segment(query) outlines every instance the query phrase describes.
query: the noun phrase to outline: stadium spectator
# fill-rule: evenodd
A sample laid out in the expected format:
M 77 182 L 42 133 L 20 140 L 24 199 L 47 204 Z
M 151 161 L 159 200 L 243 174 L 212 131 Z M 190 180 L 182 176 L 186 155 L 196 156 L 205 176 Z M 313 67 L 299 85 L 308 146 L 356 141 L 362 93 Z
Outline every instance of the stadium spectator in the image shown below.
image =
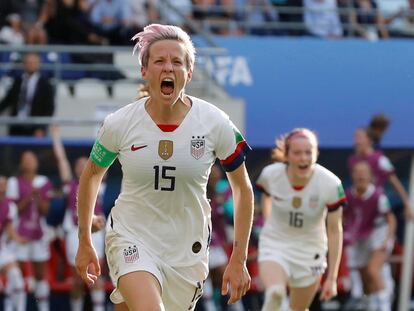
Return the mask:
M 372 0 L 354 0 L 354 9 L 350 15 L 350 23 L 353 30 L 359 36 L 371 41 L 374 41 L 380 38 L 386 39 L 390 36 L 386 27 L 386 22 L 384 18 L 378 9 L 376 2 Z
M 394 242 L 396 227 L 396 220 L 390 208 L 389 202 L 383 191 L 372 183 L 372 175 L 370 166 L 368 162 L 358 162 L 354 164 L 352 171 L 352 178 L 353 184 L 351 188 L 347 189 L 346 193 L 348 204 L 344 210 L 344 237 L 347 253 L 348 265 L 350 269 L 358 269 L 361 277 L 363 290 L 364 294 L 368 296 L 368 305 L 366 309 L 371 310 L 392 311 L 392 290 L 393 286 L 386 286 L 385 282 L 390 282 L 390 280 L 384 279 L 384 265 L 388 265 L 387 260 L 392 250 Z
M 0 30 L 0 43 L 8 44 L 12 45 L 19 46 L 23 45 L 25 42 L 25 38 L 22 26 L 22 23 L 20 15 L 13 13 L 15 14 L 9 14 L 6 19 L 7 23 L 7 25 L 3 26 Z
M 297 26 L 303 25 L 303 0 L 269 0 L 276 9 L 278 13 L 279 22 L 281 23 L 278 33 L 285 35 L 295 35 L 295 36 L 304 34 L 304 30 Z M 285 26 L 284 24 L 289 24 L 294 22 L 296 27 L 290 27 L 290 25 Z
M 129 27 L 131 32 L 134 34 L 140 31 L 142 31 L 145 26 L 155 21 L 159 20 L 159 12 L 157 6 L 158 0 L 128 0 L 130 11 L 130 23 Z
M 338 13 L 336 0 L 304 0 L 304 10 L 305 8 L 304 20 L 306 28 L 309 34 L 319 37 L 324 38 L 337 38 L 342 37 L 343 33 L 342 27 Z
M 191 0 L 168 0 L 162 1 L 158 0 L 158 11 L 159 9 L 161 19 L 164 23 L 178 26 L 182 28 L 186 29 L 187 20 L 192 20 L 192 4 Z
M 25 290 L 23 277 L 15 258 L 13 251 L 10 245 L 10 240 L 25 244 L 26 240 L 18 235 L 14 227 L 14 222 L 17 215 L 17 208 L 14 202 L 6 197 L 7 183 L 7 178 L 0 175 L 0 272 L 7 277 L 7 282 L 4 291 L 4 310 L 9 311 L 26 311 L 26 297 L 24 293 Z
M 49 311 L 49 299 L 50 287 L 45 275 L 46 269 L 46 264 L 50 256 L 49 247 L 49 241 L 46 233 L 47 227 L 45 218 L 49 210 L 50 204 L 52 185 L 47 176 L 37 175 L 38 167 L 38 160 L 34 152 L 30 151 L 24 151 L 19 164 L 19 175 L 10 177 L 7 188 L 7 197 L 14 201 L 17 205 L 18 213 L 18 218 L 17 233 L 29 242 L 23 243 L 16 243 L 15 250 L 16 257 L 20 264 L 22 269 L 25 262 L 31 262 L 33 269 L 35 281 L 35 288 L 34 293 L 39 311 Z
M 361 161 L 369 162 L 373 176 L 373 183 L 379 188 L 384 189 L 385 183 L 389 181 L 400 197 L 404 206 L 404 211 L 407 218 L 412 218 L 412 214 L 408 194 L 395 172 L 394 167 L 388 157 L 380 150 L 375 150 L 372 137 L 371 130 L 364 128 L 358 128 L 354 134 L 354 154 L 351 155 L 348 160 L 348 168 L 351 173 L 355 164 Z
M 44 26 L 47 30 L 50 43 L 59 44 L 85 44 L 104 45 L 108 44 L 108 40 L 94 32 L 88 16 L 90 8 L 84 1 L 79 2 L 74 0 L 46 0 L 43 6 L 39 17 L 38 24 Z
M 249 148 L 243 137 L 225 114 L 212 105 L 201 100 L 184 94 L 184 88 L 192 77 L 194 62 L 194 47 L 187 33 L 178 27 L 167 25 L 151 24 L 135 36 L 143 79 L 148 81 L 150 96 L 128 105 L 107 117 L 99 133 L 86 167 L 80 179 L 78 201 L 79 235 L 80 242 L 76 261 L 78 270 L 85 282 L 92 284 L 101 270 L 92 244 L 90 230 L 93 207 L 100 182 L 108 167 L 118 158 L 123 168 L 123 185 L 121 193 L 111 211 L 106 240 L 106 253 L 111 276 L 116 287 L 111 296 L 112 301 L 122 310 L 151 310 L 156 309 L 177 310 L 193 310 L 202 292 L 202 283 L 208 275 L 208 245 L 211 231 L 210 208 L 206 195 L 206 187 L 210 168 L 218 156 L 226 171 L 232 187 L 235 205 L 235 234 L 232 254 L 223 277 L 222 294 L 230 294 L 229 304 L 235 303 L 245 294 L 251 283 L 246 267 L 247 248 L 253 213 L 253 193 L 244 163 L 245 155 Z
M 81 278 L 76 272 L 75 261 L 76 252 L 78 247 L 78 225 L 76 205 L 78 185 L 79 185 L 79 178 L 87 162 L 87 157 L 81 157 L 76 160 L 73 169 L 75 176 L 73 176 L 69 162 L 67 158 L 65 150 L 60 137 L 60 130 L 59 126 L 54 125 L 51 129 L 54 153 L 57 160 L 59 174 L 63 187 L 63 191 L 66 197 L 66 209 L 63 224 L 63 228 L 65 232 L 66 251 L 67 259 L 73 270 L 73 281 L 70 295 L 71 311 L 83 311 L 84 288 L 84 284 Z M 99 260 L 103 263 L 105 258 L 104 253 L 104 231 L 100 230 L 105 227 L 105 219 L 103 213 L 103 196 L 107 185 L 103 182 L 100 187 L 94 212 L 94 216 L 92 225 L 94 233 L 92 235 L 92 241 L 97 253 Z M 106 295 L 102 278 L 101 276 L 91 288 L 91 298 L 93 307 L 93 311 L 105 311 Z
M 43 116 L 53 116 L 55 106 L 54 97 L 54 90 L 48 79 L 41 74 L 40 69 L 41 63 L 39 54 L 33 53 L 26 53 L 23 58 L 23 66 L 24 72 L 19 76 L 15 78 L 12 85 L 0 102 L 0 113 L 4 111 L 6 108 L 10 108 L 10 114 L 23 120 L 28 117 Z M 9 127 L 9 135 L 21 135 L 41 137 L 45 137 L 47 128 L 45 125 L 13 125 Z
M 257 35 L 269 35 L 279 33 L 271 29 L 266 28 L 266 23 L 269 23 L 278 21 L 278 16 L 276 11 L 272 5 L 270 4 L 269 0 L 235 0 L 237 14 L 237 18 L 243 22 L 244 26 L 244 31 L 246 34 Z
M 236 24 L 235 18 L 236 8 L 234 0 L 193 0 L 193 17 L 201 23 L 201 27 L 205 30 L 217 34 L 224 35 L 237 34 L 239 30 Z
M 90 20 L 96 32 L 100 35 L 108 39 L 111 44 L 127 44 L 131 39 L 127 36 L 131 33 L 129 29 L 131 25 L 130 22 L 131 17 L 129 4 L 127 0 L 98 0 L 93 7 L 90 14 Z
M 381 14 L 384 18 L 390 37 L 409 37 L 413 35 L 412 26 L 410 26 L 409 19 L 410 12 L 409 9 L 409 0 L 396 0 L 392 1 L 386 0 L 377 0 L 376 3 Z
M 47 35 L 41 25 L 37 23 L 40 12 L 43 4 L 43 0 L 1 0 L 1 8 L 0 12 L 4 11 L 6 15 L 12 13 L 17 14 L 20 16 L 23 23 L 23 30 L 25 34 L 26 43 L 31 44 L 45 44 L 47 41 Z
M 286 286 L 289 285 L 289 304 L 291 310 L 306 310 L 310 305 L 318 289 L 321 277 L 327 265 L 326 255 L 328 250 L 328 270 L 326 279 L 321 290 L 320 297 L 322 301 L 328 300 L 337 295 L 337 277 L 342 248 L 342 207 L 346 201 L 341 182 L 333 173 L 316 163 L 318 152 L 318 142 L 315 134 L 308 129 L 299 128 L 293 130 L 284 137 L 279 147 L 285 157 L 284 163 L 276 163 L 266 166 L 262 171 L 257 181 L 257 188 L 262 191 L 264 196 L 270 197 L 272 201 L 271 211 L 261 232 L 259 243 L 259 269 L 261 278 L 265 287 L 265 299 L 262 311 L 275 311 L 280 309 L 286 294 Z

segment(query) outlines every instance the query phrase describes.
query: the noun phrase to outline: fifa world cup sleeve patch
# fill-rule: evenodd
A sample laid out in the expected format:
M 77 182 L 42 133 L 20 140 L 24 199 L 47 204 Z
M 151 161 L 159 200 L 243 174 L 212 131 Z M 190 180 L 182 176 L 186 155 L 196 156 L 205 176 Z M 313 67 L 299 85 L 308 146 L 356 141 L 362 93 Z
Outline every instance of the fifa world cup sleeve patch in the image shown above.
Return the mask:
M 94 163 L 100 166 L 105 168 L 110 166 L 114 161 L 116 158 L 118 154 L 114 152 L 112 152 L 107 149 L 97 141 L 96 141 L 93 147 L 91 152 L 90 157 Z

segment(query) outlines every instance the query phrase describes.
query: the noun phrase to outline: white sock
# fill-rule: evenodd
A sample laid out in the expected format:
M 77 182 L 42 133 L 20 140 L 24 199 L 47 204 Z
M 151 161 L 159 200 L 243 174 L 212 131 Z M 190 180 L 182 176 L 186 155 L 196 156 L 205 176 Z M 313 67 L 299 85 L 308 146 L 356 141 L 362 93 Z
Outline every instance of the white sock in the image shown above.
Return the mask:
M 9 294 L 10 293 L 5 292 L 4 295 L 4 301 L 3 303 L 4 311 L 13 311 L 13 305 L 12 300 Z
M 368 311 L 378 311 L 379 305 L 379 298 L 377 293 L 372 293 L 368 295 Z
M 359 298 L 363 297 L 363 287 L 361 278 L 359 270 L 353 269 L 350 271 L 351 289 L 351 297 L 354 298 Z
M 106 298 L 105 291 L 102 289 L 91 290 L 91 298 L 93 306 L 93 311 L 105 311 L 105 300 Z
M 21 311 L 26 311 L 26 295 L 24 287 L 24 281 L 20 270 L 17 266 L 8 270 L 7 273 L 8 284 L 7 285 L 9 292 L 9 297 L 14 310 Z
M 385 289 L 378 292 L 377 295 L 379 303 L 379 307 L 378 310 L 381 311 L 391 311 L 392 307 L 392 301 L 387 289 Z
M 82 311 L 83 309 L 83 304 L 84 300 L 83 297 L 73 298 L 72 296 L 70 300 L 71 306 L 71 311 Z
M 35 297 L 37 301 L 38 311 L 49 311 L 49 295 L 50 291 L 48 282 L 45 280 L 41 280 L 43 281 L 38 281 L 35 286 Z

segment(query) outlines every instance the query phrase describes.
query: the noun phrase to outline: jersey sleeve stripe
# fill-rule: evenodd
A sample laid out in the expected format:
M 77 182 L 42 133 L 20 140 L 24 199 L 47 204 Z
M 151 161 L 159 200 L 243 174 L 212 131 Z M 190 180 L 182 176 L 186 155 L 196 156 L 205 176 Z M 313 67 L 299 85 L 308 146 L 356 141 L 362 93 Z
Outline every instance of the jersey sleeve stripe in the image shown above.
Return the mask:
M 245 160 L 246 155 L 251 149 L 251 148 L 247 143 L 247 142 L 243 140 L 237 145 L 236 149 L 233 154 L 232 154 L 224 160 L 220 161 L 222 166 L 226 172 L 230 172 L 233 171 L 239 167 Z
M 328 211 L 331 212 L 336 210 L 341 207 L 346 205 L 347 202 L 346 197 L 342 197 L 335 203 L 331 204 L 327 204 Z
M 267 194 L 265 195 L 269 195 L 269 194 L 262 185 L 261 185 L 257 183 L 256 182 L 255 186 L 258 191 Z

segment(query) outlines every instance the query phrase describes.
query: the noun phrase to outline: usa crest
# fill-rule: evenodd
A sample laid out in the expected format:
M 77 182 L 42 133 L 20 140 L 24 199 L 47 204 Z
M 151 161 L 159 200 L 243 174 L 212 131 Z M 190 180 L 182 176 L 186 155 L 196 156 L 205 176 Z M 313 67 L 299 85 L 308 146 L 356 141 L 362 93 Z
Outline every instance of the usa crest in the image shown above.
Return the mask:
M 309 207 L 312 208 L 317 208 L 319 205 L 319 197 L 318 195 L 314 195 L 310 197 L 309 202 Z
M 123 252 L 125 263 L 133 263 L 137 261 L 139 257 L 139 254 L 138 249 L 136 245 L 132 245 L 134 246 L 129 246 L 129 247 L 124 249 Z
M 170 158 L 173 154 L 173 141 L 167 140 L 160 140 L 159 143 L 158 153 L 160 157 L 164 160 L 166 160 Z
M 292 206 L 295 208 L 297 208 L 301 207 L 302 203 L 302 198 L 300 197 L 293 197 L 292 200 Z
M 205 151 L 205 141 L 204 136 L 192 136 L 191 145 L 191 154 L 194 158 L 198 160 L 199 159 L 204 155 Z

